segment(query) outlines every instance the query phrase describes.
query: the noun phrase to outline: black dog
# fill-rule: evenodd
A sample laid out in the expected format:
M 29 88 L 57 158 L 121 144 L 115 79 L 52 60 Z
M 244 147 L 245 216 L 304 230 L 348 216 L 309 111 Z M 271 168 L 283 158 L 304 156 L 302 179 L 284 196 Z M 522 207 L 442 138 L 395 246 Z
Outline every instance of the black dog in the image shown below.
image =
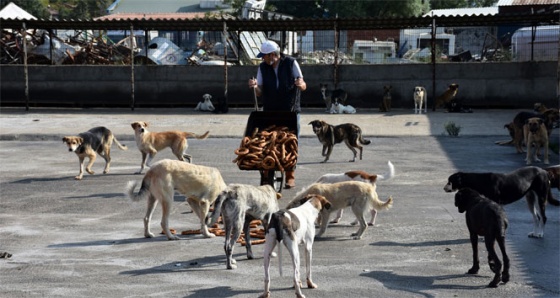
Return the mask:
M 540 238 L 544 236 L 544 226 L 546 222 L 545 208 L 547 200 L 550 204 L 558 206 L 560 202 L 548 196 L 549 190 L 549 180 L 548 173 L 544 170 L 538 167 L 528 166 L 516 170 L 510 173 L 505 174 L 497 173 L 470 173 L 458 172 L 449 176 L 448 182 L 444 187 L 445 192 L 452 192 L 462 188 L 468 187 L 473 189 L 486 197 L 499 204 L 503 205 L 515 202 L 525 196 L 527 200 L 529 210 L 533 214 L 534 226 L 533 232 L 528 235 L 529 237 Z
M 455 198 L 455 205 L 460 213 L 466 212 L 466 223 L 469 231 L 473 254 L 473 266 L 468 270 L 467 274 L 477 274 L 479 269 L 478 246 L 478 236 L 484 236 L 486 248 L 488 252 L 488 261 L 490 269 L 495 273 L 494 277 L 487 287 L 497 287 L 500 280 L 507 284 L 510 278 L 509 272 L 510 262 L 506 252 L 505 243 L 505 238 L 508 221 L 505 213 L 502 207 L 498 204 L 482 196 L 477 192 L 469 188 L 463 188 L 456 193 Z M 494 248 L 494 243 L 497 241 L 502 254 L 503 264 L 503 273 L 500 273 L 502 266 Z
M 353 148 L 358 148 L 360 152 L 360 161 L 362 158 L 362 152 L 363 148 L 360 144 L 368 145 L 372 142 L 363 138 L 361 128 L 354 124 L 348 123 L 342 124 L 335 126 L 329 124 L 321 120 L 314 120 L 309 123 L 312 127 L 319 140 L 323 144 L 322 155 L 326 157 L 323 163 L 328 161 L 334 145 L 343 141 L 353 153 L 353 159 L 349 162 L 354 162 L 357 156 L 357 151 Z

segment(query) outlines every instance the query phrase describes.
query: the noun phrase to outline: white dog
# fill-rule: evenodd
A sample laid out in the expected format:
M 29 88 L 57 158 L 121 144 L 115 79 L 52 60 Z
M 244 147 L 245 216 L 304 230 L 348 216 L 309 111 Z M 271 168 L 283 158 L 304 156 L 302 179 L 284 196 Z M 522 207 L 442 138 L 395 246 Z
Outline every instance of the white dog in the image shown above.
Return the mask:
M 386 202 L 380 201 L 376 192 L 376 185 L 357 181 L 345 181 L 331 184 L 315 183 L 297 193 L 295 197 L 287 206 L 287 208 L 293 208 L 299 206 L 305 202 L 304 198 L 310 194 L 316 194 L 324 196 L 331 203 L 331 208 L 327 210 L 323 209 L 321 212 L 321 221 L 320 230 L 317 236 L 320 237 L 325 233 L 328 223 L 330 213 L 350 206 L 358 221 L 360 226 L 357 232 L 352 234 L 353 239 L 357 240 L 361 239 L 363 234 L 368 226 L 365 220 L 365 214 L 370 212 L 372 208 L 378 211 L 388 209 L 392 206 L 393 200 L 391 196 Z
M 279 209 L 277 201 L 281 196 L 274 189 L 271 185 L 256 186 L 241 184 L 230 184 L 216 199 L 213 212 L 207 216 L 206 222 L 208 226 L 212 226 L 218 219 L 221 212 L 225 228 L 225 241 L 224 248 L 226 255 L 226 263 L 227 269 L 232 269 L 236 268 L 236 261 L 232 256 L 235 243 L 239 238 L 243 229 L 245 236 L 247 256 L 248 259 L 253 259 L 250 237 L 250 222 L 255 219 L 260 219 L 266 229 L 270 216 Z
M 206 219 L 211 203 L 212 205 L 220 193 L 227 187 L 218 169 L 211 167 L 196 165 L 177 160 L 164 159 L 154 164 L 146 173 L 142 181 L 142 186 L 135 195 L 134 190 L 138 182 L 130 180 L 125 190 L 125 194 L 134 201 L 138 201 L 142 199 L 147 199 L 147 210 L 144 220 L 144 234 L 146 238 L 152 238 L 155 236 L 150 231 L 150 221 L 158 201 L 162 206 L 162 214 L 161 227 L 169 240 L 179 240 L 178 236 L 172 234 L 169 229 L 168 220 L 174 198 L 175 190 L 184 195 L 195 214 L 199 217 L 201 226 L 201 233 L 208 238 L 215 237 L 215 235 L 209 232 L 206 225 Z
M 212 96 L 209 94 L 204 94 L 203 96 L 204 102 L 199 102 L 196 107 L 195 110 L 198 111 L 214 111 L 215 109 L 211 101 Z
M 336 102 L 334 102 L 333 104 L 332 102 L 330 113 L 333 114 L 352 114 L 356 113 L 356 109 L 352 106 L 350 105 L 346 105 L 346 106 L 340 103 Z
M 417 86 L 414 88 L 413 99 L 414 97 L 415 110 L 415 114 L 421 114 L 422 112 L 422 106 L 424 106 L 424 113 L 427 113 L 427 92 L 425 88 L 421 86 Z
M 389 171 L 383 175 L 371 174 L 361 171 L 351 171 L 339 174 L 326 174 L 320 177 L 315 183 L 333 183 L 347 181 L 359 181 L 375 185 L 377 181 L 388 180 L 393 178 L 395 174 L 394 165 L 388 160 L 388 165 Z M 371 219 L 368 223 L 369 227 L 375 225 L 375 221 L 377 213 L 377 209 L 371 209 Z M 340 209 L 337 214 L 336 218 L 329 223 L 338 223 L 342 216 L 344 209 Z M 359 222 L 356 220 L 351 223 L 351 225 L 355 225 Z
M 306 298 L 301 291 L 300 268 L 300 259 L 298 245 L 304 243 L 306 266 L 306 281 L 308 288 L 317 288 L 317 286 L 312 280 L 311 268 L 312 254 L 312 249 L 315 233 L 315 228 L 314 224 L 320 212 L 330 208 L 330 203 L 322 196 L 313 194 L 301 199 L 306 200 L 299 207 L 278 211 L 272 215 L 269 226 L 266 232 L 264 254 L 264 270 L 265 274 L 264 289 L 264 293 L 259 296 L 261 298 L 266 298 L 270 297 L 270 261 L 274 248 L 278 243 L 283 242 L 291 255 L 294 275 L 294 285 L 297 297 Z M 278 249 L 279 261 L 279 270 L 281 276 L 282 274 L 281 251 L 281 244 Z

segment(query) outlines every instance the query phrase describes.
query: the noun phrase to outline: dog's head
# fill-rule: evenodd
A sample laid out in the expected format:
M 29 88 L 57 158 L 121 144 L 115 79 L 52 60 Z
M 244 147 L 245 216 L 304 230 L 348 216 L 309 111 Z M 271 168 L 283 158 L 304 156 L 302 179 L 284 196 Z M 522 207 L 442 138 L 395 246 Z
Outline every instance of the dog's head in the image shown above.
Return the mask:
M 453 91 L 454 91 L 458 90 L 459 86 L 458 84 L 454 83 L 453 83 L 449 85 L 449 89 Z
M 83 138 L 76 136 L 64 136 L 62 140 L 67 146 L 69 151 L 71 152 L 75 152 L 80 146 L 83 142 Z
M 384 94 L 389 94 L 392 88 L 392 86 L 390 85 L 385 85 L 383 86 Z
M 550 129 L 558 126 L 560 119 L 560 110 L 556 109 L 548 109 L 543 112 L 543 115 L 546 120 L 546 127 Z
M 320 212 L 323 210 L 328 210 L 332 207 L 331 206 L 330 202 L 323 196 L 316 194 L 309 194 L 307 195 L 301 199 L 302 204 L 306 202 L 308 202 L 311 204 Z
M 414 89 L 414 95 L 420 97 L 422 97 L 424 92 L 425 92 L 425 88 L 421 86 L 416 86 Z
M 525 121 L 525 124 L 530 132 L 532 133 L 536 133 L 537 132 L 544 126 L 544 122 L 541 118 L 537 117 L 532 117 L 534 118 L 530 118 Z
M 542 114 L 543 113 L 547 110 L 547 108 L 544 104 L 540 103 L 535 103 L 533 109 L 534 111 Z
M 462 188 L 462 172 L 457 172 L 459 173 L 455 173 L 448 177 L 448 181 L 444 188 L 443 188 L 445 192 L 454 192 L 461 188 Z
M 209 94 L 205 94 L 202 96 L 205 101 L 210 101 L 212 98 L 213 97 Z
M 147 127 L 150 125 L 146 122 L 139 121 L 131 123 L 131 125 L 136 134 L 141 134 L 147 131 Z
M 515 127 L 513 122 L 511 122 L 509 123 L 504 125 L 504 128 L 507 128 L 509 133 L 510 137 L 513 139 L 515 135 Z
M 481 197 L 481 195 L 476 191 L 470 188 L 462 188 L 456 193 L 455 198 L 455 205 L 458 209 L 458 213 L 463 213 L 467 211 L 471 207 L 474 202 L 475 204 L 475 199 Z
M 314 120 L 310 122 L 309 125 L 312 125 L 313 132 L 316 134 L 322 133 L 320 132 L 323 131 L 328 124 L 325 122 L 321 120 Z

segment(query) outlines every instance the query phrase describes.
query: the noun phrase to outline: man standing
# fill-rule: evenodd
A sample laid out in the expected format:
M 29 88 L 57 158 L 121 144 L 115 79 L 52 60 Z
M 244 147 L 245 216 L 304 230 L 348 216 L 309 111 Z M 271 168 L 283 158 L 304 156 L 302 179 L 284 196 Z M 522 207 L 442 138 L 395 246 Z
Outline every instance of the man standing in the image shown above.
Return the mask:
M 306 85 L 299 65 L 295 59 L 282 55 L 279 46 L 274 42 L 269 40 L 262 43 L 260 49 L 260 53 L 256 56 L 263 59 L 259 66 L 256 79 L 249 79 L 249 87 L 254 88 L 257 96 L 262 96 L 263 102 L 263 111 L 290 111 L 297 113 L 297 133 L 299 136 L 300 124 L 300 91 L 306 91 Z M 287 189 L 295 187 L 295 174 L 293 170 L 285 171 L 285 188 Z

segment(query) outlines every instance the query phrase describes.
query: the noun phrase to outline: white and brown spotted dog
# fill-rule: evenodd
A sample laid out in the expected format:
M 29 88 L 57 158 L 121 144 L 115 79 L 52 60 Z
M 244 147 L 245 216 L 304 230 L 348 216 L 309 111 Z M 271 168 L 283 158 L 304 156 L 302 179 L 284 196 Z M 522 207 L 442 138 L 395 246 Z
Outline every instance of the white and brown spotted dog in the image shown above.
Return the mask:
M 291 208 L 287 210 L 281 210 L 273 214 L 266 232 L 264 254 L 264 271 L 265 275 L 264 286 L 264 293 L 259 296 L 261 298 L 266 298 L 270 297 L 270 260 L 274 249 L 277 244 L 282 242 L 289 252 L 292 259 L 293 269 L 294 274 L 293 279 L 295 289 L 297 297 L 305 298 L 301 290 L 302 284 L 300 278 L 300 258 L 298 245 L 303 242 L 304 246 L 306 265 L 306 282 L 308 288 L 317 288 L 317 286 L 312 280 L 311 266 L 312 258 L 312 249 L 315 233 L 315 227 L 314 223 L 321 212 L 330 208 L 330 203 L 323 196 L 312 194 L 301 199 L 305 201 L 299 207 Z M 280 244 L 278 249 L 279 261 L 279 269 L 280 275 L 282 275 L 281 250 Z
M 195 111 L 208 111 L 212 112 L 216 109 L 215 108 L 211 101 L 212 97 L 210 94 L 204 94 L 203 97 L 204 102 L 199 102 L 195 108 Z
M 282 196 L 270 185 L 257 186 L 241 184 L 229 184 L 227 188 L 217 198 L 212 213 L 207 216 L 206 221 L 207 225 L 210 226 L 217 222 L 221 212 L 225 228 L 225 239 L 224 248 L 226 255 L 226 265 L 227 269 L 233 269 L 237 267 L 236 261 L 233 257 L 233 252 L 234 246 L 243 231 L 245 236 L 247 259 L 253 259 L 250 237 L 250 225 L 251 221 L 256 219 L 261 220 L 263 226 L 266 230 L 270 216 L 279 209 L 277 200 Z
M 526 120 L 523 129 L 525 143 L 527 147 L 526 164 L 531 165 L 533 160 L 539 162 L 541 161 L 537 156 L 539 152 L 540 148 L 544 148 L 544 164 L 549 164 L 549 156 L 548 135 L 547 131 L 546 126 L 543 119 L 539 117 L 534 117 Z
M 94 172 L 91 168 L 98 154 L 105 159 L 106 163 L 103 173 L 105 174 L 109 173 L 111 160 L 110 151 L 113 141 L 114 141 L 121 150 L 127 150 L 128 148 L 120 143 L 119 142 L 110 130 L 105 127 L 95 127 L 76 136 L 65 136 L 62 140 L 67 146 L 69 151 L 76 153 L 79 159 L 80 170 L 79 175 L 74 178 L 80 181 L 83 177 L 84 163 L 85 157 L 90 158 L 85 170 L 93 176 Z
M 316 194 L 324 196 L 331 203 L 331 208 L 322 210 L 320 219 L 321 223 L 317 237 L 321 237 L 325 232 L 328 225 L 329 219 L 331 213 L 347 207 L 351 208 L 359 223 L 359 228 L 357 232 L 350 235 L 356 240 L 361 239 L 368 226 L 365 219 L 365 214 L 371 212 L 371 209 L 376 209 L 377 211 L 389 209 L 392 206 L 393 200 L 392 196 L 385 202 L 380 201 L 376 192 L 376 185 L 357 181 L 345 181 L 331 184 L 317 183 L 312 184 L 308 187 L 297 193 L 295 197 L 286 207 L 291 208 L 297 207 L 305 202 L 305 197 L 310 194 Z
M 395 173 L 394 165 L 388 160 L 388 172 L 381 175 L 375 174 L 370 174 L 363 171 L 349 171 L 344 173 L 336 174 L 326 174 L 320 177 L 315 183 L 333 183 L 347 181 L 358 181 L 367 183 L 375 185 L 377 181 L 380 181 L 392 179 L 394 177 Z M 367 225 L 374 226 L 377 213 L 377 209 L 371 209 L 371 218 Z M 335 218 L 329 223 L 338 223 L 342 216 L 344 209 L 339 209 Z M 351 223 L 351 225 L 355 225 L 359 222 L 356 220 Z
M 169 228 L 168 221 L 174 199 L 174 194 L 176 190 L 187 198 L 187 202 L 200 220 L 201 233 L 208 238 L 215 237 L 215 235 L 209 232 L 206 223 L 206 219 L 210 207 L 214 202 L 220 193 L 227 187 L 218 169 L 211 167 L 196 165 L 176 160 L 165 159 L 155 163 L 146 173 L 143 179 L 138 193 L 133 193 L 138 183 L 137 181 L 129 181 L 126 187 L 125 192 L 126 196 L 135 201 L 147 199 L 147 210 L 144 219 L 144 234 L 146 238 L 152 238 L 155 236 L 150 231 L 150 221 L 157 204 L 161 202 L 162 210 L 161 228 L 169 240 L 179 240 L 178 236 L 172 234 Z
M 145 167 L 149 167 L 152 160 L 157 153 L 165 148 L 170 147 L 174 155 L 181 161 L 185 161 L 185 159 L 192 163 L 192 156 L 186 153 L 188 146 L 187 137 L 194 137 L 198 139 L 206 139 L 210 131 L 208 131 L 202 135 L 190 132 L 175 131 L 155 132 L 147 131 L 148 123 L 139 121 L 131 123 L 131 125 L 135 133 L 135 138 L 138 148 L 142 155 L 142 161 L 140 170 L 135 174 L 140 174 Z
M 424 86 L 416 86 L 414 89 L 413 93 L 413 97 L 415 108 L 415 114 L 421 114 L 422 112 L 422 108 L 424 108 L 424 112 L 426 115 L 427 111 L 427 92 Z

